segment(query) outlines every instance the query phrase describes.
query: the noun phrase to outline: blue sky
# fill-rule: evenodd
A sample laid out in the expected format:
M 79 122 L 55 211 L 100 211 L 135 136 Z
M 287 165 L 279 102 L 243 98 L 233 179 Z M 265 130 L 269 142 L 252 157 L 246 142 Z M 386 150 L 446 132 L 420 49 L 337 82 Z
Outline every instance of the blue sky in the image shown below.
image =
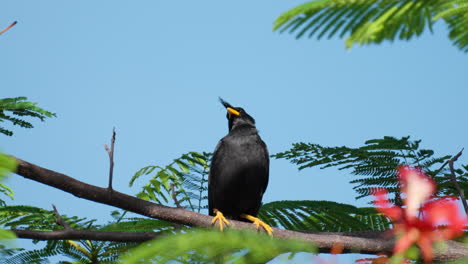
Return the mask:
M 109 159 L 102 145 L 109 142 L 113 126 L 117 131 L 114 188 L 133 195 L 138 189 L 128 187 L 129 178 L 140 168 L 152 164 L 164 165 L 186 151 L 212 151 L 218 140 L 228 132 L 225 111 L 218 101 L 218 95 L 234 105 L 244 107 L 257 121 L 257 125 L 272 154 L 288 149 L 292 143 L 301 141 L 333 146 L 338 145 L 358 146 L 368 139 L 386 136 L 408 136 L 423 140 L 423 147 L 434 149 L 440 155 L 455 154 L 463 147 L 468 147 L 466 114 L 468 110 L 466 77 L 468 73 L 467 55 L 452 47 L 444 25 L 435 26 L 435 34 L 427 34 L 409 42 L 398 41 L 377 46 L 355 47 L 347 52 L 343 40 L 295 39 L 293 35 L 272 32 L 272 23 L 278 15 L 302 1 L 51 1 L 2 1 L 0 12 L 0 29 L 17 20 L 19 24 L 0 37 L 0 97 L 26 96 L 47 110 L 57 113 L 57 117 L 42 123 L 35 121 L 33 130 L 16 129 L 13 137 L 0 136 L 0 148 L 7 153 L 97 186 L 106 186 Z M 269 187 L 264 197 L 264 202 L 279 200 L 329 200 L 363 206 L 366 201 L 354 201 L 355 194 L 348 182 L 352 178 L 346 171 L 310 169 L 299 172 L 294 166 L 283 160 L 272 160 Z M 6 181 L 16 192 L 14 204 L 29 204 L 49 209 L 54 203 L 62 214 L 86 216 L 107 221 L 112 208 L 83 200 L 43 185 L 13 175 Z M 466 156 L 459 160 L 466 163 Z

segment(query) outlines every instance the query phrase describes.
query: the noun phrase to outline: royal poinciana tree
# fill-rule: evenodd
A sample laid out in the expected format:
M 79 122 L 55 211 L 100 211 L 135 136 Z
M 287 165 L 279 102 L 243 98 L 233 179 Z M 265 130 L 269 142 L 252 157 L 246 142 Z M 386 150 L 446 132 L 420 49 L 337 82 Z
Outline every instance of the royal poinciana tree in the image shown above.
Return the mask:
M 255 232 L 251 224 L 235 221 L 227 231 L 211 230 L 211 217 L 206 215 L 207 180 L 211 154 L 204 152 L 188 152 L 166 165 L 150 165 L 139 170 L 130 180 L 130 186 L 138 181 L 146 183 L 134 195 L 122 193 L 112 188 L 113 161 L 115 138 L 114 132 L 110 146 L 106 147 L 110 162 L 109 184 L 107 188 L 90 185 L 53 170 L 6 154 L 0 154 L 0 178 L 11 172 L 26 178 L 87 200 L 109 205 L 117 209 L 112 214 L 114 221 L 106 225 L 97 225 L 95 220 L 76 216 L 61 215 L 57 208 L 46 209 L 25 205 L 10 206 L 7 199 L 1 200 L 0 219 L 2 238 L 16 237 L 46 242 L 41 249 L 32 250 L 16 249 L 1 244 L 2 263 L 46 263 L 51 256 L 63 256 L 78 263 L 165 263 L 172 260 L 182 263 L 264 263 L 284 253 L 307 252 L 361 253 L 389 256 L 361 260 L 360 263 L 385 262 L 400 263 L 409 258 L 427 262 L 452 260 L 466 263 L 468 248 L 461 238 L 445 242 L 445 246 L 434 246 L 438 242 L 464 234 L 468 209 L 465 194 L 468 188 L 468 166 L 456 163 L 463 151 L 449 155 L 436 155 L 431 149 L 421 149 L 419 140 L 390 137 L 369 140 L 359 147 L 335 147 L 303 142 L 293 144 L 290 150 L 272 155 L 274 159 L 287 159 L 303 170 L 318 166 L 324 169 L 332 167 L 348 171 L 353 177 L 352 183 L 357 198 L 372 197 L 378 206 L 360 207 L 328 201 L 279 201 L 263 204 L 258 217 L 273 227 L 273 238 Z M 438 21 L 447 23 L 453 43 L 463 51 L 467 51 L 468 22 L 466 0 L 437 1 L 409 0 L 369 0 L 355 1 L 323 0 L 309 2 L 284 13 L 275 21 L 275 29 L 296 33 L 298 37 L 304 36 L 331 37 L 338 33 L 340 37 L 347 36 L 346 45 L 379 43 L 385 40 L 408 39 L 419 35 Z M 23 97 L 0 99 L 0 121 L 31 129 L 33 124 L 24 118 L 38 118 L 42 120 L 55 116 Z M 0 182 L 0 192 L 8 196 L 12 195 L 11 189 Z M 13 131 L 1 126 L 0 131 L 5 137 L 13 135 Z M 465 214 L 461 214 L 457 206 L 462 206 Z
M 55 207 L 51 210 L 28 206 L 10 206 L 5 203 L 0 209 L 1 223 L 5 231 L 0 234 L 4 237 L 13 234 L 20 238 L 48 241 L 43 248 L 36 250 L 24 250 L 2 247 L 3 261 L 7 263 L 46 263 L 50 256 L 63 255 L 82 263 L 145 263 L 149 261 L 164 263 L 170 260 L 192 263 L 228 262 L 234 260 L 243 263 L 264 263 L 283 253 L 306 252 L 330 252 L 339 245 L 339 253 L 393 254 L 396 240 L 401 245 L 402 230 L 395 215 L 383 209 L 376 210 L 371 206 L 363 208 L 327 201 L 280 201 L 263 204 L 259 217 L 275 228 L 273 238 L 255 232 L 251 224 L 233 221 L 229 231 L 223 233 L 210 229 L 212 217 L 205 215 L 207 182 L 211 154 L 192 152 L 183 155 L 166 166 L 147 166 L 136 172 L 129 184 L 143 180 L 148 181 L 135 196 L 124 194 L 112 189 L 112 172 L 115 131 L 109 147 L 105 146 L 110 160 L 109 186 L 104 188 L 87 184 L 68 176 L 15 157 L 2 154 L 2 174 L 12 170 L 18 175 L 63 191 L 81 198 L 112 206 L 121 210 L 113 213 L 115 222 L 102 226 L 80 216 L 62 216 Z M 288 159 L 303 169 L 315 166 L 346 168 L 355 178 L 352 182 L 359 198 L 377 194 L 379 207 L 389 207 L 386 203 L 405 208 L 410 196 L 396 169 L 402 164 L 418 166 L 418 172 L 430 175 L 433 186 L 429 194 L 419 200 L 414 210 L 423 210 L 426 200 L 449 196 L 451 201 L 461 200 L 467 211 L 464 193 L 468 186 L 468 165 L 457 168 L 454 164 L 462 152 L 452 156 L 435 156 L 433 151 L 419 148 L 420 141 L 413 141 L 408 137 L 399 138 L 385 137 L 381 139 L 369 140 L 360 148 L 336 147 L 326 147 L 316 144 L 297 143 L 289 150 L 272 156 L 278 159 Z M 455 218 L 433 219 L 430 225 L 430 237 L 421 237 L 428 241 L 431 250 L 434 242 L 455 237 L 464 232 L 465 220 L 451 204 L 452 211 L 444 211 L 443 215 L 450 215 Z M 468 249 L 462 242 L 448 241 L 446 247 L 435 249 L 426 260 L 460 260 L 468 257 Z M 48 112 L 21 98 L 6 98 L 0 102 L 21 102 L 13 111 L 0 104 L 2 115 L 8 116 L 7 112 L 31 111 L 33 117 Z M 404 253 L 420 240 L 416 238 L 407 239 L 405 250 L 397 251 L 399 260 L 416 256 Z M 384 204 L 380 189 L 391 195 L 390 199 Z M 446 229 L 455 234 L 450 236 L 437 235 Z M 395 238 L 388 230 L 394 229 L 401 233 Z M 10 194 L 8 186 L 2 185 L 2 192 Z M 428 251 L 426 242 L 423 252 Z M 127 212 L 136 213 L 127 217 Z

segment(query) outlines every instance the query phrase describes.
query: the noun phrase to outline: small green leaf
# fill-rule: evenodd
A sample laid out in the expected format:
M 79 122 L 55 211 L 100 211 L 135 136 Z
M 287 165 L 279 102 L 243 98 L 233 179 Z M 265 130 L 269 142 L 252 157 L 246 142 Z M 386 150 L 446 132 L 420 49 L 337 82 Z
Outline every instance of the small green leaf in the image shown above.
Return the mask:
M 210 262 L 223 263 L 265 263 L 269 261 L 273 258 L 283 253 L 298 252 L 316 252 L 316 248 L 305 242 L 294 240 L 281 240 L 273 238 L 260 234 L 252 232 L 230 230 L 223 232 L 216 230 L 190 230 L 186 232 L 170 235 L 145 243 L 125 254 L 122 258 L 122 263 L 126 264 L 143 263 L 165 263 L 178 262 L 183 259 L 190 263 L 192 262 L 203 263 Z
M 17 163 L 16 159 L 13 158 L 5 154 L 1 153 L 0 154 L 0 179 L 1 179 L 9 173 L 11 172 L 15 172 L 16 171 Z

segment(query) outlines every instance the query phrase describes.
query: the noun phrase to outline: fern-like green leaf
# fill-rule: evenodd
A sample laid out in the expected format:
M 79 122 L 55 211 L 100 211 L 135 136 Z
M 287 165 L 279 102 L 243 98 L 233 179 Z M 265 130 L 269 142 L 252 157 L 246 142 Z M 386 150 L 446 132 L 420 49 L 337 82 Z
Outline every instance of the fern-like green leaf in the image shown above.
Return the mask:
M 325 147 L 317 144 L 305 143 L 295 143 L 290 150 L 273 155 L 273 157 L 288 159 L 293 163 L 298 165 L 301 170 L 306 168 L 315 167 L 326 168 L 335 167 L 341 170 L 350 170 L 357 178 L 350 181 L 354 186 L 353 188 L 358 194 L 357 199 L 372 195 L 376 188 L 386 188 L 390 192 L 395 194 L 399 192 L 398 184 L 396 174 L 396 170 L 399 165 L 408 165 L 417 166 L 423 168 L 427 174 L 433 177 L 439 185 L 438 194 L 455 194 L 447 182 L 446 169 L 440 170 L 440 166 L 450 158 L 450 156 L 434 157 L 434 151 L 420 148 L 420 140 L 411 141 L 408 137 L 403 137 L 399 139 L 394 137 L 385 137 L 380 139 L 374 139 L 366 141 L 364 145 L 357 148 L 343 147 Z M 468 178 L 462 174 L 459 178 L 463 185 Z
M 48 241 L 43 249 L 29 250 L 20 250 L 9 256 L 4 258 L 1 263 L 48 263 L 48 259 L 53 256 L 63 256 L 73 259 L 77 263 L 105 263 L 112 264 L 117 263 L 118 257 L 124 252 L 138 245 L 138 243 L 114 242 L 81 240 L 77 241 L 68 240 Z M 61 216 L 62 218 L 74 228 L 79 229 L 85 228 L 89 230 L 129 232 L 166 232 L 174 229 L 171 223 L 166 222 L 153 219 L 141 218 L 121 218 L 117 221 L 104 226 L 93 225 L 91 221 L 80 221 L 82 218 Z M 34 220 L 45 222 L 49 221 L 49 211 L 38 208 L 27 206 L 10 206 L 2 211 L 10 211 L 10 214 L 24 214 L 26 216 L 16 221 L 16 225 L 11 221 L 7 221 L 6 226 L 26 226 L 30 229 L 37 228 L 41 230 L 51 230 L 50 227 L 43 224 L 38 224 L 33 226 L 29 223 Z M 54 231 L 63 227 L 56 225 Z M 41 220 L 40 214 L 44 219 Z
M 161 220 L 152 219 L 146 218 L 127 218 L 117 222 L 113 222 L 109 224 L 99 228 L 99 230 L 103 231 L 124 232 L 152 232 L 171 231 L 175 229 L 173 223 Z
M 5 154 L 1 153 L 0 154 L 0 180 L 1 180 L 7 175 L 11 172 L 15 172 L 16 171 L 17 163 L 15 159 Z
M 346 232 L 368 230 L 377 230 L 381 231 L 388 230 L 391 226 L 391 222 L 385 217 L 372 208 L 358 208 L 352 205 L 344 204 L 328 201 L 276 201 L 270 203 L 264 204 L 259 211 L 259 217 L 268 224 L 275 227 L 284 228 L 294 230 L 302 230 L 328 232 Z
M 13 229 L 49 230 L 52 230 L 63 227 L 58 227 L 56 221 L 56 217 L 53 211 L 32 206 L 16 205 L 14 206 L 6 206 L 0 207 L 0 225 Z M 96 220 L 88 220 L 88 219 L 75 216 L 70 217 L 66 215 L 62 215 L 63 220 L 67 222 L 72 227 L 78 229 L 88 228 Z
M 468 52 L 468 0 L 450 0 L 446 1 L 432 0 L 316 0 L 298 6 L 281 14 L 274 23 L 273 29 L 282 32 L 288 31 L 296 34 L 297 39 L 307 34 L 309 38 L 316 35 L 319 40 L 325 36 L 330 38 L 340 31 L 339 37 L 347 37 L 345 41 L 346 47 L 350 48 L 355 44 L 363 45 L 368 44 L 378 44 L 384 41 L 407 40 L 420 35 L 427 29 L 431 32 L 435 22 L 442 19 L 449 27 L 449 37 L 458 48 L 465 52 Z
M 48 117 L 55 117 L 56 113 L 52 113 L 37 106 L 37 103 L 32 102 L 28 102 L 26 97 L 17 97 L 15 98 L 6 98 L 0 99 L 0 122 L 9 121 L 13 124 L 25 128 L 33 128 L 33 125 L 29 122 L 21 118 L 24 117 L 28 117 L 37 118 L 43 121 Z M 0 126 L 0 133 L 10 136 L 14 133 L 10 130 Z
M 6 176 L 10 173 L 16 171 L 17 163 L 15 159 L 5 154 L 1 153 L 0 154 L 0 181 Z M 13 199 L 14 191 L 6 185 L 1 183 L 0 184 L 0 193 L 2 193 L 12 199 Z M 0 199 L 0 206 L 5 206 L 6 204 L 4 200 Z
M 186 233 L 180 233 L 151 241 L 138 247 L 124 255 L 121 262 L 125 264 L 144 263 L 238 263 L 265 263 L 283 253 L 302 252 L 314 252 L 317 250 L 309 244 L 304 242 L 292 240 L 279 240 L 263 235 L 251 232 L 242 232 L 231 230 L 224 232 L 220 232 L 216 230 L 193 230 Z
M 139 198 L 152 201 L 163 204 L 167 204 L 171 201 L 177 200 L 182 207 L 198 212 L 207 207 L 207 187 L 209 167 L 211 157 L 211 153 L 201 152 L 203 153 L 193 152 L 189 152 L 176 159 L 168 165 L 164 166 L 157 166 L 153 165 L 145 167 L 136 172 L 129 183 L 132 187 L 136 180 L 143 176 L 152 175 L 148 183 L 142 187 L 142 189 L 137 195 Z

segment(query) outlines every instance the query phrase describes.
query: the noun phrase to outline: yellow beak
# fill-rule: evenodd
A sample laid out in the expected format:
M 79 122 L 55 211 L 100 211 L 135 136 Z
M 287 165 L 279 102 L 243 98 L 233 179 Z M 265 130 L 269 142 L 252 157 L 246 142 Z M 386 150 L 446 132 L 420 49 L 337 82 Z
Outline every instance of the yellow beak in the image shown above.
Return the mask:
M 241 115 L 239 114 L 241 113 L 236 110 L 230 107 L 227 107 L 227 111 L 231 114 L 238 116 Z

